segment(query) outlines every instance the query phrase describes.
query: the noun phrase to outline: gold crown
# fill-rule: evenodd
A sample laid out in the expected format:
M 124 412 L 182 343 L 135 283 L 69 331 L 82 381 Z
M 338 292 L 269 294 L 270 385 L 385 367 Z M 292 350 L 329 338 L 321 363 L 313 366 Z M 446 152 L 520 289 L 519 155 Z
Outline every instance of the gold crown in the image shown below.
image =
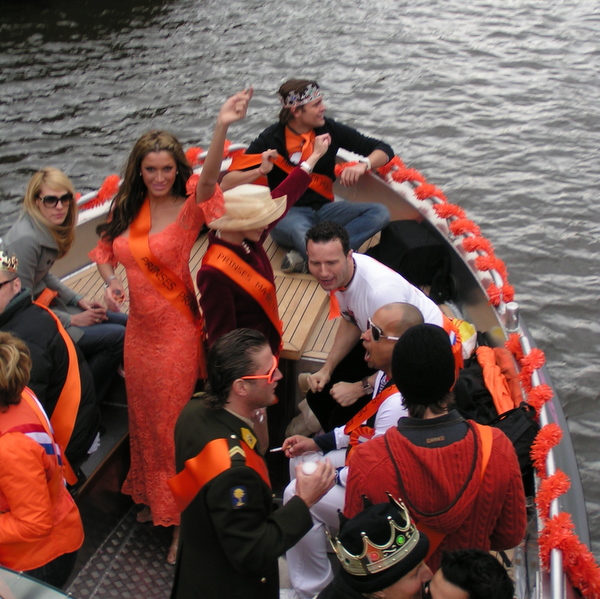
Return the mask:
M 16 256 L 14 254 L 9 256 L 4 250 L 0 249 L 0 270 L 4 271 L 13 272 L 17 272 L 18 261 Z
M 386 516 L 390 529 L 390 537 L 388 542 L 382 546 L 371 541 L 365 532 L 361 533 L 363 544 L 363 551 L 357 555 L 350 552 L 342 545 L 338 538 L 332 539 L 328 532 L 328 539 L 345 571 L 354 576 L 360 577 L 379 573 L 402 561 L 418 544 L 420 536 L 419 532 L 411 521 L 408 511 L 402 502 L 396 500 L 388 494 L 391 504 L 397 506 L 400 515 L 404 520 L 403 524 L 397 522 L 391 515 Z

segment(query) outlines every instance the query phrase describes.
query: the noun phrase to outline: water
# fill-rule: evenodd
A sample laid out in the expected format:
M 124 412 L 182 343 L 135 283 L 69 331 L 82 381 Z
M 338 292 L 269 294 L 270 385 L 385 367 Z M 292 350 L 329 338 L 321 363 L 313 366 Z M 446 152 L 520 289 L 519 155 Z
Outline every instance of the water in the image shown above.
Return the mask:
M 231 138 L 247 142 L 277 117 L 276 88 L 291 75 L 316 78 L 325 90 L 329 115 L 390 142 L 403 160 L 442 188 L 451 201 L 461 204 L 481 227 L 507 265 L 524 316 L 546 358 L 569 420 L 583 479 L 593 540 L 600 538 L 600 457 L 594 447 L 600 430 L 599 360 L 600 346 L 600 207 L 597 199 L 600 150 L 600 4 L 596 0 L 532 1 L 383 0 L 371 3 L 342 0 L 226 0 L 62 0 L 2 2 L 0 16 L 0 235 L 14 221 L 26 182 L 36 169 L 50 163 L 68 172 L 81 192 L 99 187 L 106 175 L 119 171 L 135 139 L 150 128 L 168 128 L 186 145 L 207 145 L 216 112 L 223 99 L 242 86 L 254 84 L 256 92 L 249 118 L 232 129 Z

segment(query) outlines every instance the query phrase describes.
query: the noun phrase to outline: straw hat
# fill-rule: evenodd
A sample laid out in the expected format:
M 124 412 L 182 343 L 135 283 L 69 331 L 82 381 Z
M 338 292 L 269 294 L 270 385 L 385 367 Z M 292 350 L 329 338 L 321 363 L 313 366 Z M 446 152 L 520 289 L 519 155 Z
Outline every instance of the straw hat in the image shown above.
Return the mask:
M 246 231 L 265 227 L 282 216 L 286 207 L 286 196 L 273 199 L 268 188 L 260 185 L 244 184 L 223 192 L 225 215 L 207 224 L 211 229 L 227 231 Z

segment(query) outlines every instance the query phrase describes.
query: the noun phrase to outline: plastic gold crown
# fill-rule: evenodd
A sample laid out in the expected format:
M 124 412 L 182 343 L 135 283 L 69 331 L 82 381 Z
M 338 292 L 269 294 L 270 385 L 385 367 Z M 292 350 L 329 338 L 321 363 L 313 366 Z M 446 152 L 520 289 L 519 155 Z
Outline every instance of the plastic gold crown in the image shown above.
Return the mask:
M 385 570 L 402 560 L 412 551 L 419 541 L 420 533 L 411 521 L 409 513 L 404 504 L 390 497 L 391 501 L 397 506 L 405 523 L 399 523 L 391 516 L 387 516 L 390 529 L 390 539 L 385 545 L 378 545 L 370 540 L 366 533 L 362 532 L 363 551 L 357 555 L 346 550 L 337 538 L 333 539 L 328 533 L 329 540 L 344 569 L 350 574 L 356 576 L 364 576 L 375 574 Z

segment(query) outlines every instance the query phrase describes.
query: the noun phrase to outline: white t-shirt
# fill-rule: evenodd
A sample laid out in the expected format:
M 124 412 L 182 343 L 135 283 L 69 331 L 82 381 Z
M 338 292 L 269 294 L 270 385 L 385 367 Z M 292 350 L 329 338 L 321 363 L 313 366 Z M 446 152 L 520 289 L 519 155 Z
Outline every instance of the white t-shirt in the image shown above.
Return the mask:
M 442 326 L 442 313 L 438 306 L 421 291 L 406 280 L 398 273 L 367 255 L 354 253 L 355 269 L 354 276 L 345 291 L 336 291 L 336 296 L 339 302 L 342 317 L 356 324 L 362 333 L 367 329 L 367 322 L 379 308 L 389 303 L 398 302 L 411 304 L 420 310 L 425 323 Z

